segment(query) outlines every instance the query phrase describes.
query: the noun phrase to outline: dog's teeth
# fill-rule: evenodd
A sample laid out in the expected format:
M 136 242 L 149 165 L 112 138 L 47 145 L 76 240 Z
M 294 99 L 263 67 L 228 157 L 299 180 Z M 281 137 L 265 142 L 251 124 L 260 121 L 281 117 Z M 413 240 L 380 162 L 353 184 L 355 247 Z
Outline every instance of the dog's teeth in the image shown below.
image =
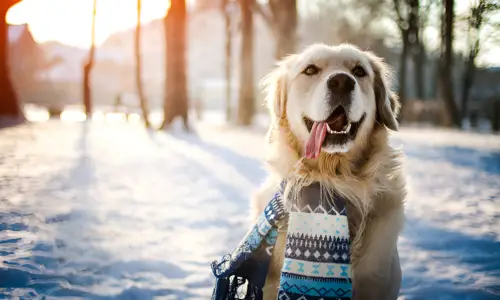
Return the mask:
M 331 134 L 335 133 L 331 130 L 331 129 L 327 123 L 327 132 Z
M 346 124 L 346 129 L 341 131 L 336 131 L 331 129 L 329 125 L 327 123 L 327 132 L 330 134 L 347 134 L 349 131 L 351 126 L 350 122 L 347 126 Z
M 351 127 L 351 123 L 348 123 L 348 124 L 344 130 L 344 131 L 342 132 L 347 133 L 350 131 Z

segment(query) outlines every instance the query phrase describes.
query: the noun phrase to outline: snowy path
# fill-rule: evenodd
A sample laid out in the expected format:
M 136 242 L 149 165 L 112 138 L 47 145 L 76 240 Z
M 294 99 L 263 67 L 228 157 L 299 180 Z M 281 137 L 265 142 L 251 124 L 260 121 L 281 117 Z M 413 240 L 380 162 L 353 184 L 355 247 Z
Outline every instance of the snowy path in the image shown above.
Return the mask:
M 208 264 L 237 243 L 245 231 L 249 195 L 266 175 L 261 162 L 263 134 L 255 131 L 227 130 L 210 125 L 198 126 L 199 136 L 175 133 L 147 132 L 138 126 L 116 123 L 93 122 L 88 124 L 50 121 L 0 130 L 0 299 L 16 295 L 34 298 L 38 295 L 100 299 L 208 299 L 213 284 Z M 407 163 L 411 194 L 408 204 L 408 225 L 400 244 L 405 279 L 401 299 L 497 299 L 500 295 L 500 143 L 498 136 L 442 132 L 423 132 L 406 128 L 392 139 L 395 145 L 403 144 L 408 156 Z

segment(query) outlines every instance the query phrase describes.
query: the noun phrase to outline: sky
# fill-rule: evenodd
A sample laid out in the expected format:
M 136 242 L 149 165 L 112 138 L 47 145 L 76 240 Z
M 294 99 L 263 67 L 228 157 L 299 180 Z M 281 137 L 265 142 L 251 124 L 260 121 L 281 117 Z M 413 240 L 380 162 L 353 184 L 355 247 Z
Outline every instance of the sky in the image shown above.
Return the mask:
M 89 47 L 91 38 L 91 25 L 93 0 L 24 0 L 15 6 L 8 12 L 7 21 L 12 24 L 28 23 L 36 42 L 43 42 L 55 40 L 72 46 Z M 97 0 L 96 29 L 96 43 L 101 45 L 111 34 L 134 26 L 136 22 L 136 0 Z M 165 0 L 143 0 L 141 19 L 145 22 L 155 19 L 161 18 L 165 15 L 169 1 Z
M 92 12 L 93 0 L 25 0 L 11 8 L 7 16 L 7 21 L 12 24 L 28 23 L 36 42 L 57 41 L 68 45 L 86 48 L 90 45 Z M 133 27 L 136 22 L 136 0 L 97 0 L 96 31 L 96 45 L 102 44 L 111 34 Z M 167 10 L 169 0 L 143 0 L 142 21 L 145 23 L 152 20 L 164 17 Z M 489 45 L 479 58 L 479 63 L 500 66 L 500 47 L 495 45 Z M 457 0 L 457 11 L 465 11 L 472 0 Z M 305 3 L 309 4 L 313 1 L 298 0 L 301 5 L 299 10 L 303 10 Z M 461 44 L 458 40 L 456 48 L 461 48 Z M 186 0 L 191 3 L 197 0 Z

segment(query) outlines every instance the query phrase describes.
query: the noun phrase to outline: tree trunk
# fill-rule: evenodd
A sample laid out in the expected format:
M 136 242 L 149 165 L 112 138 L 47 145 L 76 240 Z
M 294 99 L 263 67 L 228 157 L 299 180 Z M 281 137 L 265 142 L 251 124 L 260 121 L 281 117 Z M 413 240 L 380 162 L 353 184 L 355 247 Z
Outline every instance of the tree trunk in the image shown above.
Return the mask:
M 19 103 L 18 98 L 13 86 L 10 74 L 9 61 L 9 49 L 8 30 L 9 26 L 6 21 L 6 15 L 8 10 L 13 4 L 3 0 L 0 6 L 0 13 L 3 19 L 0 23 L 0 116 L 6 116 L 16 118 L 23 118 L 23 114 Z
M 490 118 L 491 118 L 491 128 L 493 132 L 500 132 L 500 100 L 496 99 L 495 98 L 492 102 L 492 110 Z
M 468 112 L 468 106 L 470 90 L 473 84 L 475 69 L 475 57 L 471 50 L 468 58 L 466 64 L 466 69 L 464 75 L 462 84 L 461 111 L 461 119 L 463 120 L 467 118 Z
M 295 52 L 297 43 L 297 36 L 296 34 L 298 22 L 297 11 L 297 0 L 269 0 L 269 6 L 273 16 L 273 22 L 274 28 L 277 34 L 276 48 L 275 53 L 275 57 L 278 61 L 285 56 Z
M 425 45 L 423 39 L 423 28 L 424 30 L 423 20 L 426 17 L 421 15 L 427 12 L 422 9 L 420 0 L 412 0 L 411 5 L 411 9 L 412 13 L 410 14 L 412 23 L 412 28 L 414 32 L 413 50 L 413 54 L 415 70 L 415 75 L 416 97 L 421 100 L 426 99 L 425 78 L 426 56 L 426 52 Z
M 424 47 L 420 47 L 419 43 L 420 19 L 421 19 L 420 12 L 420 0 L 394 0 L 393 2 L 395 11 L 397 16 L 397 21 L 401 34 L 402 46 L 402 50 L 400 58 L 399 75 L 399 91 L 398 91 L 401 104 L 404 105 L 407 100 L 407 60 L 410 55 L 414 59 L 415 65 L 417 64 L 416 59 L 417 58 L 416 51 L 422 51 Z M 415 66 L 415 72 L 423 72 L 422 66 Z M 422 77 L 418 74 L 415 74 L 417 80 Z M 402 113 L 399 118 L 401 122 Z
M 91 31 L 91 45 L 89 53 L 88 61 L 84 65 L 83 92 L 83 98 L 84 110 L 87 118 L 91 118 L 92 114 L 92 102 L 91 79 L 91 73 L 94 62 L 95 50 L 95 23 L 97 0 L 94 0 L 93 5 L 93 9 Z
M 83 87 L 83 99 L 84 111 L 87 118 L 90 118 L 92 113 L 91 89 L 90 82 L 90 75 L 92 67 L 93 62 L 88 61 L 84 66 Z
M 441 81 L 441 94 L 443 98 L 449 120 L 449 123 L 444 125 L 458 127 L 461 125 L 460 116 L 454 98 L 452 77 L 453 75 L 453 37 L 454 15 L 454 0 L 444 0 L 445 7 L 444 16 L 444 46 L 442 60 L 442 75 L 440 79 Z
M 402 38 L 402 51 L 400 56 L 399 75 L 398 73 L 399 79 L 399 90 L 398 88 L 399 99 L 402 106 L 406 103 L 406 98 L 407 92 L 406 94 L 407 86 L 406 88 L 407 79 L 406 81 L 407 73 L 407 59 L 409 51 L 409 41 L 408 36 L 409 38 L 408 30 L 401 30 Z M 400 114 L 400 118 L 402 118 L 402 114 Z
M 171 0 L 171 4 L 168 12 L 164 19 L 166 48 L 165 51 L 166 75 L 164 105 L 164 120 L 161 128 L 164 129 L 168 127 L 177 116 L 182 117 L 185 130 L 189 131 L 188 116 L 188 108 L 187 75 L 186 50 L 187 50 L 186 33 L 187 13 L 185 0 Z
M 137 22 L 136 27 L 135 42 L 134 46 L 136 63 L 136 86 L 138 95 L 140 102 L 141 111 L 144 122 L 146 128 L 150 128 L 149 115 L 149 111 L 146 98 L 144 94 L 142 82 L 142 70 L 141 45 L 141 20 L 142 2 L 141 0 L 137 0 Z
M 222 0 L 222 8 L 224 16 L 225 24 L 225 66 L 226 88 L 226 122 L 230 123 L 232 118 L 231 95 L 232 87 L 231 83 L 232 51 L 232 30 L 231 14 L 228 0 Z
M 238 124 L 245 126 L 251 125 L 255 113 L 254 78 L 253 39 L 253 19 L 252 10 L 253 0 L 240 0 L 241 18 L 241 28 L 242 36 L 240 60 L 240 76 L 238 117 Z
M 416 94 L 418 99 L 422 100 L 426 98 L 425 81 L 425 74 L 424 74 L 426 62 L 426 56 L 425 47 L 423 41 L 419 40 L 418 44 L 416 46 L 416 52 L 414 56 L 415 68 L 415 74 Z
M 486 0 L 481 0 L 478 4 L 470 9 L 468 35 L 469 54 L 466 63 L 462 85 L 461 112 L 461 120 L 465 119 L 468 115 L 468 107 L 470 90 L 474 82 L 475 68 L 476 70 L 475 60 L 479 53 L 481 44 L 481 28 L 482 28 L 485 15 L 488 11 Z M 493 6 L 491 9 L 496 10 Z

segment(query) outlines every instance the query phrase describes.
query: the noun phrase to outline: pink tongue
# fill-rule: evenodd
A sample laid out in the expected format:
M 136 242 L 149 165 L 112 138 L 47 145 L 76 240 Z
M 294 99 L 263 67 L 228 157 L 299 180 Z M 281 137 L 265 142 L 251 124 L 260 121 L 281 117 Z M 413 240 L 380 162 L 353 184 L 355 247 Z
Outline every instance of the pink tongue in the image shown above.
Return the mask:
M 313 126 L 311 130 L 309 139 L 306 144 L 305 157 L 311 159 L 315 159 L 319 156 L 321 149 L 323 143 L 326 136 L 327 128 L 327 122 L 314 122 Z

